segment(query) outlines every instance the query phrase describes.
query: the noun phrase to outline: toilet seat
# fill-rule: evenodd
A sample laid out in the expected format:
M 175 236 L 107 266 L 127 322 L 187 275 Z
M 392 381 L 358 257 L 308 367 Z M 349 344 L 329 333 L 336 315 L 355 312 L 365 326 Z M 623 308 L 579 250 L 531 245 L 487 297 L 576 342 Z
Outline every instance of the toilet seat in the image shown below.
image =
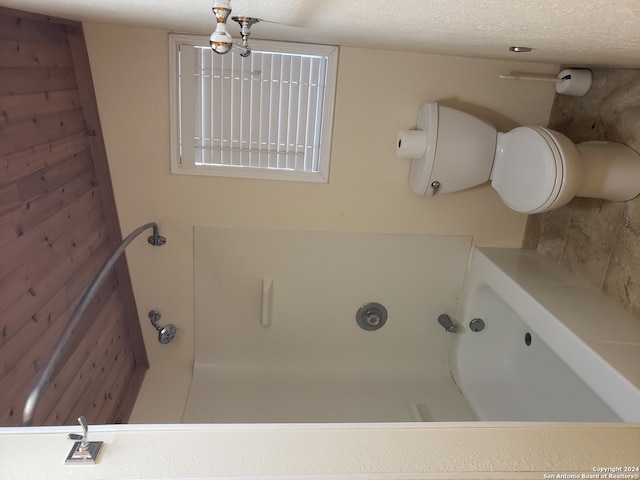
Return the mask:
M 505 204 L 510 208 L 518 212 L 530 214 L 545 210 L 555 202 L 560 193 L 564 176 L 563 155 L 557 144 L 545 129 L 538 127 L 519 127 L 499 136 L 491 179 L 491 185 L 498 193 Z

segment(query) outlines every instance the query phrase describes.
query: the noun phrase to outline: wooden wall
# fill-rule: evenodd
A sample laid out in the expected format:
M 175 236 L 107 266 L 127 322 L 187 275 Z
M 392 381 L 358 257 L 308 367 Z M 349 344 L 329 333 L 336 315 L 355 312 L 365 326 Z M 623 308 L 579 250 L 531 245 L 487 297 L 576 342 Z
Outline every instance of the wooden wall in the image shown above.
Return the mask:
M 48 359 L 54 343 L 88 283 L 121 240 L 106 157 L 81 24 L 0 8 L 0 426 L 20 425 L 24 402 L 36 374 Z M 126 422 L 148 365 L 127 269 L 124 258 L 116 267 L 90 307 L 65 356 L 65 361 L 42 396 L 36 411 L 34 424 L 54 425 L 77 424 L 77 416 L 84 415 L 90 423 L 117 423 Z

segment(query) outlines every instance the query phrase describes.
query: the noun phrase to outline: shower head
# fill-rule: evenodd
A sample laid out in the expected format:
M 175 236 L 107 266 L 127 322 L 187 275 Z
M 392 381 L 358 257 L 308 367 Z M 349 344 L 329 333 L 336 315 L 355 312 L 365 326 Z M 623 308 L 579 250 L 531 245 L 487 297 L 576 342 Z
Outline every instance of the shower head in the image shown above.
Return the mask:
M 168 324 L 158 330 L 158 341 L 162 344 L 167 344 L 171 342 L 175 337 L 177 332 L 177 328 L 172 324 Z
M 148 313 L 148 315 L 152 324 L 156 329 L 158 333 L 158 339 L 159 343 L 163 344 L 167 344 L 171 342 L 175 337 L 177 333 L 177 327 L 172 324 L 168 324 L 162 327 L 159 326 L 157 322 L 161 317 L 160 311 L 153 310 Z

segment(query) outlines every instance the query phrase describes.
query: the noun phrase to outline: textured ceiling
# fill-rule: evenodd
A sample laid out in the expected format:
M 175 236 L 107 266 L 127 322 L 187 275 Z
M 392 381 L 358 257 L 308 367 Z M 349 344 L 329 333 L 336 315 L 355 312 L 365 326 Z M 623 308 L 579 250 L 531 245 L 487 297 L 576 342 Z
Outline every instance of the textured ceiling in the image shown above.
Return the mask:
M 640 67 L 640 0 L 306 0 L 231 0 L 232 15 L 246 15 L 281 23 L 260 23 L 252 28 L 252 38 L 318 42 L 359 47 L 500 59 L 512 59 L 582 66 L 595 65 Z M 209 34 L 213 28 L 212 0 L 0 0 L 3 6 L 83 21 L 122 24 L 164 29 L 177 32 Z M 508 53 L 508 46 L 529 46 L 534 50 L 526 54 Z M 233 36 L 237 36 L 238 29 L 235 24 L 229 28 Z

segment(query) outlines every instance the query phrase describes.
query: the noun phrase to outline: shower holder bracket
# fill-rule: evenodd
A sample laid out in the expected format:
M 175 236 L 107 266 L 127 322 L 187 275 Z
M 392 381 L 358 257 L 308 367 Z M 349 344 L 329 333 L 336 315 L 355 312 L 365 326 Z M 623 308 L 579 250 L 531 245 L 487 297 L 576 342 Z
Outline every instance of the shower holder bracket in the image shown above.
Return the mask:
M 153 228 L 153 235 L 149 236 L 147 240 L 150 245 L 157 246 L 161 246 L 165 245 L 167 241 L 165 237 L 161 236 L 158 231 L 158 227 L 154 225 Z

